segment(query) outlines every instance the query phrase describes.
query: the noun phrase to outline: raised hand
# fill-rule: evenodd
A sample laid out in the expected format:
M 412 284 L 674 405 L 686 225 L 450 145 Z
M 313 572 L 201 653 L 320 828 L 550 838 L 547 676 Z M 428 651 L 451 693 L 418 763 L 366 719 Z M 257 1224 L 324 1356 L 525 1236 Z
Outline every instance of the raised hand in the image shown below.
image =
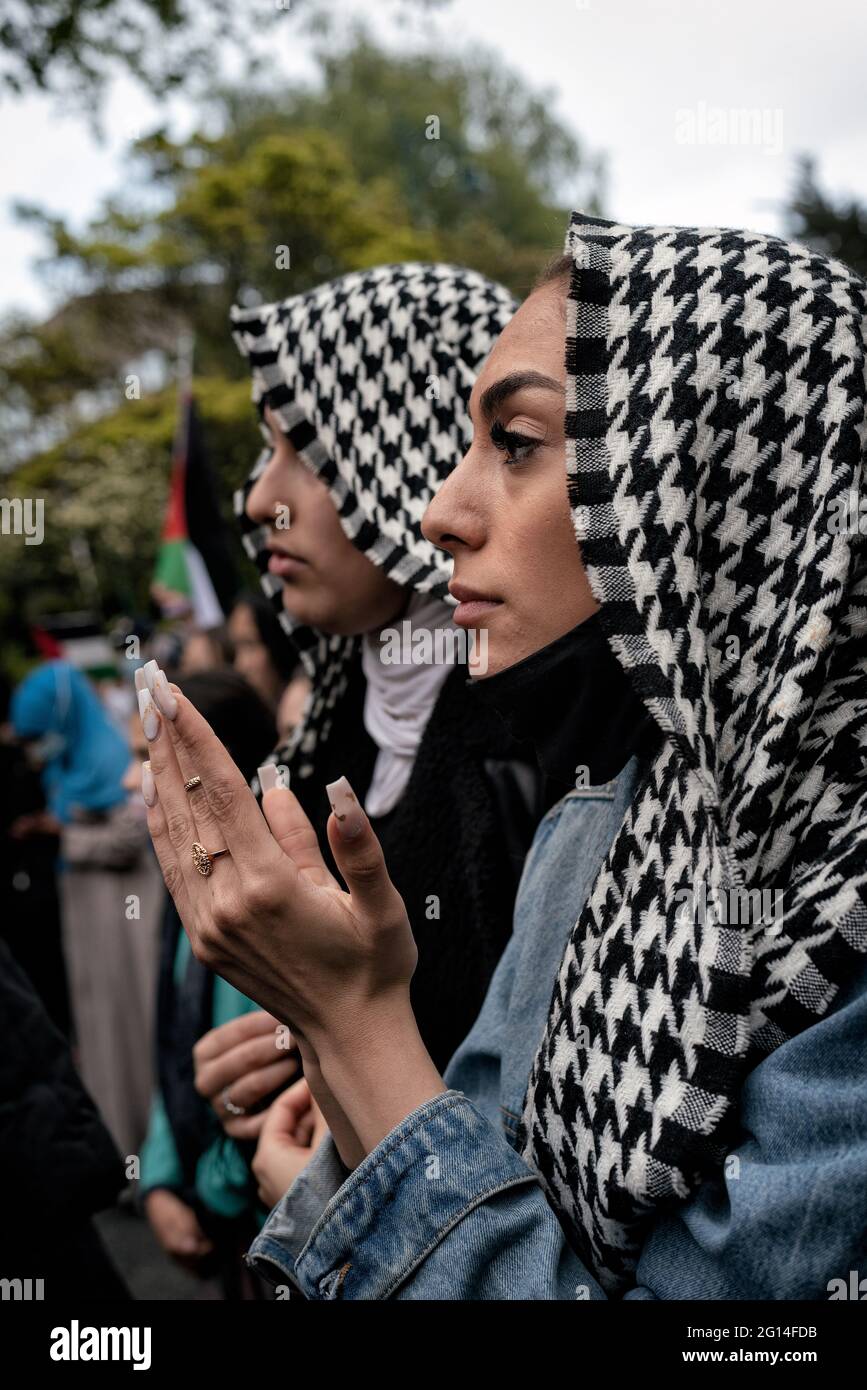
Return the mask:
M 139 692 L 142 720 L 151 755 L 142 775 L 149 829 L 165 880 L 197 958 L 292 1028 L 300 1044 L 317 1049 L 329 1040 L 344 1044 L 372 1030 L 374 1022 L 408 1006 L 408 985 L 416 963 L 416 949 L 403 902 L 390 880 L 378 840 L 345 778 L 329 789 L 334 813 L 328 823 L 329 842 L 348 891 L 340 887 L 324 865 L 312 827 L 292 792 L 280 785 L 267 794 L 267 822 L 238 768 L 196 708 L 157 669 L 150 689 Z M 184 785 L 195 776 L 201 781 L 189 792 Z

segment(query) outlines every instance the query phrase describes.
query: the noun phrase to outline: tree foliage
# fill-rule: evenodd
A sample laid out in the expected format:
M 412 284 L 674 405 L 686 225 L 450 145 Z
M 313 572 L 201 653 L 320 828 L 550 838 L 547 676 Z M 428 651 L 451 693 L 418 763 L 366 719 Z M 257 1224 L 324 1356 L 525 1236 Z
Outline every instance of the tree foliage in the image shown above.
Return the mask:
M 225 505 L 249 466 L 258 438 L 249 401 L 249 378 L 228 333 L 230 304 L 283 298 L 352 269 L 406 259 L 442 259 L 481 269 L 524 294 L 542 263 L 561 247 L 568 201 L 597 209 L 601 170 L 551 114 L 550 102 L 483 54 L 466 60 L 437 55 L 393 56 L 358 34 L 341 50 L 320 53 L 320 79 L 314 87 L 219 93 L 213 101 L 221 117 L 182 142 L 159 129 L 133 145 L 125 187 L 82 232 L 32 206 L 21 210 L 47 242 L 43 272 L 60 297 L 56 311 L 44 322 L 9 322 L 0 336 L 0 435 L 7 441 L 0 466 L 16 468 L 7 493 L 46 499 L 46 541 L 39 547 L 0 545 L 0 578 L 30 611 L 76 606 L 78 578 L 68 545 L 71 534 L 83 534 L 94 557 L 105 615 L 144 601 L 166 493 L 175 407 L 165 379 L 181 331 L 195 333 L 196 390 L 208 445 L 223 480 Z M 128 399 L 127 383 L 153 361 L 163 364 L 162 389 Z
M 867 205 L 854 198 L 831 199 L 819 186 L 816 161 L 804 155 L 798 162 L 795 184 L 787 213 L 788 230 L 792 236 L 835 258 L 840 259 L 863 276 L 867 276 Z
M 162 96 L 213 71 L 215 47 L 221 42 L 244 44 L 259 27 L 272 25 L 280 13 L 273 0 L 246 0 L 242 7 L 229 0 L 5 0 L 0 23 L 0 85 L 16 95 L 33 89 L 73 95 L 92 109 L 110 76 L 120 70 L 131 74 L 156 95 Z
M 180 88 L 201 92 L 218 74 L 221 49 L 245 58 L 248 72 L 261 65 L 261 41 L 274 31 L 274 25 L 288 26 L 293 19 L 316 29 L 327 21 L 334 0 L 181 0 L 4 0 L 0 23 L 0 89 L 18 95 L 35 90 L 71 96 L 95 115 L 109 79 L 120 72 L 130 75 L 155 96 L 163 97 Z M 405 10 L 423 13 L 447 4 L 450 0 L 395 0 L 398 16 Z

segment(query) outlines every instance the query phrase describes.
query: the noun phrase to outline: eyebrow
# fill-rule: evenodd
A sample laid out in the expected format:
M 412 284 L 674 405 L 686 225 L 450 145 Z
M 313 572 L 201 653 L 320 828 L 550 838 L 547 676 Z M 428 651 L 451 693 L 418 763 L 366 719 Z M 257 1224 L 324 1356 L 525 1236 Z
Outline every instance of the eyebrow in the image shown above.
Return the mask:
M 520 371 L 511 373 L 493 383 L 481 394 L 479 408 L 486 421 L 490 421 L 506 399 L 520 390 L 527 388 L 550 390 L 564 397 L 565 390 L 562 384 L 554 379 L 534 371 Z

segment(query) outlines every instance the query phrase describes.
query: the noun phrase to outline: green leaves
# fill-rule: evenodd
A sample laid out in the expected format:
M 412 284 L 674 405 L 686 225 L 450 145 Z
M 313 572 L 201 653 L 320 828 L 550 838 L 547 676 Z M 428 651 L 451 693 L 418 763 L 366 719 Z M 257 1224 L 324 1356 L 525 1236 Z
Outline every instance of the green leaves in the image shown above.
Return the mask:
M 46 323 L 7 322 L 0 334 L 0 468 L 16 467 L 6 495 L 45 496 L 46 542 L 26 549 L 0 538 L 0 587 L 8 583 L 21 612 L 76 607 L 83 599 L 69 551 L 70 535 L 84 534 L 94 558 L 106 617 L 134 601 L 145 606 L 166 494 L 176 405 L 171 379 L 179 334 L 194 332 L 196 391 L 210 455 L 222 480 L 226 512 L 232 491 L 245 477 L 259 444 L 247 373 L 230 337 L 227 311 L 235 300 L 284 298 L 353 269 L 408 259 L 447 260 L 478 268 L 524 294 L 541 266 L 561 245 L 567 215 L 557 202 L 559 188 L 581 189 L 583 206 L 594 208 L 599 169 L 585 160 L 575 136 L 557 123 L 546 100 L 484 54 L 467 61 L 438 53 L 395 57 L 358 34 L 341 50 L 333 40 L 319 59 L 320 80 L 314 87 L 217 93 L 212 100 L 223 121 L 180 142 L 158 129 L 131 146 L 131 178 L 84 231 L 32 206 L 19 211 L 45 236 L 44 272 L 61 303 Z M 128 400 L 123 383 L 155 361 L 161 391 Z M 102 18 L 121 11 L 107 0 Z

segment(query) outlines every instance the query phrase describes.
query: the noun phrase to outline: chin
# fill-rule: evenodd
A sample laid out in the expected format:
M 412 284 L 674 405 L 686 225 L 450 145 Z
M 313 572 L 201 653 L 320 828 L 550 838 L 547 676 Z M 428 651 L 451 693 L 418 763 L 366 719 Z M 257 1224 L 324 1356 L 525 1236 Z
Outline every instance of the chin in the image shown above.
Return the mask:
M 330 635 L 331 629 L 327 614 L 323 615 L 317 605 L 306 601 L 300 593 L 284 582 L 283 597 L 283 609 L 296 624 L 313 627 Z
M 501 643 L 491 642 L 489 635 L 485 649 L 480 655 L 476 662 L 469 661 L 467 665 L 467 671 L 470 678 L 474 681 L 481 681 L 500 672 L 508 667 L 511 663 L 506 652 L 504 652 Z
M 297 624 L 310 627 L 326 636 L 355 636 L 366 630 L 362 627 L 356 627 L 347 621 L 346 613 L 339 615 L 330 610 L 324 612 L 315 605 L 309 605 L 304 603 L 286 602 L 285 592 L 283 608 Z

